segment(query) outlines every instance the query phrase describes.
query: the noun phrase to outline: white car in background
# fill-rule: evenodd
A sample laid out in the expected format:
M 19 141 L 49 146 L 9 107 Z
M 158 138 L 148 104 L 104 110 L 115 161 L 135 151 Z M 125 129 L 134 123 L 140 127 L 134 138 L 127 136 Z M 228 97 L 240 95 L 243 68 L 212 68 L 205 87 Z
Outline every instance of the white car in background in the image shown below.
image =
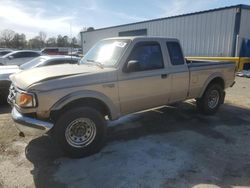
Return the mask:
M 20 65 L 25 63 L 39 56 L 41 56 L 41 53 L 37 51 L 27 50 L 21 50 L 19 51 L 14 51 L 5 55 L 1 57 L 0 58 L 0 65 Z
M 0 103 L 5 103 L 3 102 L 7 101 L 7 96 L 9 91 L 10 83 L 9 77 L 10 75 L 21 71 L 26 70 L 33 68 L 39 67 L 52 65 L 69 64 L 77 64 L 80 59 L 79 57 L 75 57 L 59 55 L 55 55 L 53 56 L 40 56 L 26 63 L 19 66 L 15 65 L 4 66 L 0 66 Z
M 1 57 L 9 53 L 13 52 L 13 50 L 9 49 L 0 49 L 0 57 Z

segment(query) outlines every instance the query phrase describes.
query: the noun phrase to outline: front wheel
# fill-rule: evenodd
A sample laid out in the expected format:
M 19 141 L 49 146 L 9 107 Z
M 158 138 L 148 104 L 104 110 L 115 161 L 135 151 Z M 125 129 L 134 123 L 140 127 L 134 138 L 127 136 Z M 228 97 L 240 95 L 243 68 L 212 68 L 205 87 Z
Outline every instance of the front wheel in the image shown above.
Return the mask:
M 90 107 L 82 107 L 80 108 L 72 109 L 67 111 L 61 115 L 56 123 L 54 133 L 53 131 L 53 136 L 59 144 L 64 152 L 70 157 L 74 158 L 78 158 L 90 155 L 95 153 L 99 151 L 103 145 L 105 141 L 106 131 L 106 122 L 103 116 L 96 110 Z
M 219 107 L 223 102 L 224 98 L 223 89 L 219 84 L 213 84 L 209 85 L 201 98 L 197 99 L 196 100 L 196 104 L 198 109 L 204 114 L 208 115 L 212 115 L 216 113 Z

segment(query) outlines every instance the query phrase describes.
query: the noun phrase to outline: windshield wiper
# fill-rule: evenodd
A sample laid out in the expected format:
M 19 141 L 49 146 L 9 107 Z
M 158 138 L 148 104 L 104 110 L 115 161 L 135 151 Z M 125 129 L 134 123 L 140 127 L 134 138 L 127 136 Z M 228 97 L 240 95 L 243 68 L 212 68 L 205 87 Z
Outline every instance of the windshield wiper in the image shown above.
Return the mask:
M 101 68 L 103 69 L 104 68 L 103 64 L 94 60 L 87 59 L 86 61 L 89 62 L 95 63 L 93 64 L 96 65 Z

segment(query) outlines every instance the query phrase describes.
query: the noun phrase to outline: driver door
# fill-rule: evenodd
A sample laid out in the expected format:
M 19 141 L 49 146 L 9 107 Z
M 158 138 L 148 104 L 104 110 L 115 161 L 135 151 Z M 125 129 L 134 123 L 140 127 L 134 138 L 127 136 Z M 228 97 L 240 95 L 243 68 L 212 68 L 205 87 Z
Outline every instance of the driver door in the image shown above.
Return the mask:
M 126 114 L 154 107 L 163 105 L 167 103 L 169 98 L 170 84 L 170 80 L 168 76 L 168 72 L 163 58 L 160 42 L 154 41 L 150 41 L 146 42 L 139 42 L 135 45 L 130 54 L 125 65 L 126 66 L 129 61 L 138 61 L 139 65 L 137 70 L 130 72 L 123 72 L 119 74 L 118 81 L 119 93 L 120 105 L 120 109 L 122 114 Z

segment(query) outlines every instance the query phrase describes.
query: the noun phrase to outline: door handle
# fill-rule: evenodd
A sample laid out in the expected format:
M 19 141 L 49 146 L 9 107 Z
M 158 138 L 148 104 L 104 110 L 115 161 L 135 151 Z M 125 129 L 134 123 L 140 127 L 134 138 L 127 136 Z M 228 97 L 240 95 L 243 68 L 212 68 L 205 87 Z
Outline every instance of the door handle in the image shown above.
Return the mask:
M 164 79 L 166 79 L 168 76 L 168 74 L 161 74 L 161 78 Z

